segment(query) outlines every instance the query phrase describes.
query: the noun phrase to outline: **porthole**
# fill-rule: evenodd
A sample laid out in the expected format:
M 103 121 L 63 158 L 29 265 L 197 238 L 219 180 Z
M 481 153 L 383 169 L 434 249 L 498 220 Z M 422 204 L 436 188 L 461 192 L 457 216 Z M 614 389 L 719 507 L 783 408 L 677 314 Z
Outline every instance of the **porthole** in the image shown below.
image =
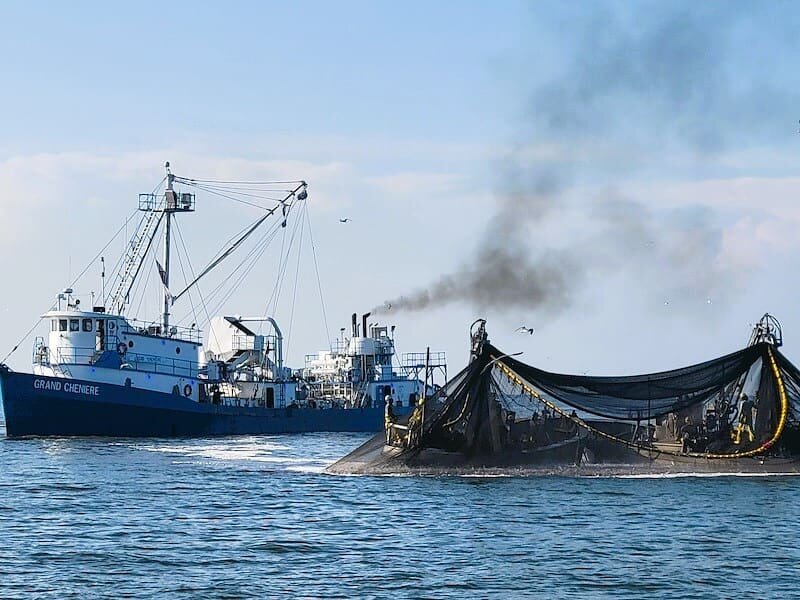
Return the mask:
M 134 343 L 132 340 L 128 342 L 128 344 L 129 348 L 133 348 L 134 347 Z
M 180 354 L 181 350 L 181 348 L 180 347 L 176 347 L 175 352 L 176 350 L 176 354 Z

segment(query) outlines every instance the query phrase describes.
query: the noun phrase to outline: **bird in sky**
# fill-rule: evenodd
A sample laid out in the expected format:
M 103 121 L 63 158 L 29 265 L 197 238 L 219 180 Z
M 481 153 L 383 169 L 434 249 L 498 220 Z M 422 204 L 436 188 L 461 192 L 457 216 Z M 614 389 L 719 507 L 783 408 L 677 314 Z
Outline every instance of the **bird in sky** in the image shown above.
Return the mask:
M 341 223 L 347 223 L 351 221 L 351 219 L 349 218 L 340 218 L 339 221 Z
M 516 329 L 516 332 L 525 333 L 532 335 L 535 333 L 535 329 L 531 327 L 530 327 L 521 326 Z

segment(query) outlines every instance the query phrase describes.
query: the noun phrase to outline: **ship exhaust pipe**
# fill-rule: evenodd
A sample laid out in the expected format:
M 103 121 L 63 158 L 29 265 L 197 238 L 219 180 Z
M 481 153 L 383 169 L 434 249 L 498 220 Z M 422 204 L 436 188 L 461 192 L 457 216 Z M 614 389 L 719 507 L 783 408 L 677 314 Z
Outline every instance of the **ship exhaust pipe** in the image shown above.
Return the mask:
M 367 326 L 367 320 L 370 315 L 371 317 L 371 312 L 368 312 L 362 315 L 362 336 L 364 337 L 368 337 Z
M 358 318 L 357 313 L 353 313 L 352 316 L 352 337 L 358 337 L 358 327 L 357 320 Z

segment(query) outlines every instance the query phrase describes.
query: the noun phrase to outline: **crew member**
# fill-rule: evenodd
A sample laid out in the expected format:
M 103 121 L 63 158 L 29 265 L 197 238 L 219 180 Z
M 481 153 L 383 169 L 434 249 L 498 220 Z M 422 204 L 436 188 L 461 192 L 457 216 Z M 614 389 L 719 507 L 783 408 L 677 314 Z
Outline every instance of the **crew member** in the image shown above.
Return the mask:
M 697 428 L 691 421 L 690 417 L 686 416 L 682 427 L 680 428 L 678 438 L 682 443 L 682 451 L 684 454 L 696 449 L 697 441 Z
M 395 415 L 393 406 L 394 402 L 391 394 L 387 394 L 384 399 L 385 403 L 385 423 L 386 441 L 387 445 L 391 444 L 393 440 L 393 428 L 392 426 L 395 421 Z
M 742 433 L 746 434 L 749 442 L 753 442 L 755 438 L 752 426 L 754 404 L 745 393 L 741 395 L 742 401 L 740 408 L 739 423 L 735 431 L 734 444 L 740 445 Z

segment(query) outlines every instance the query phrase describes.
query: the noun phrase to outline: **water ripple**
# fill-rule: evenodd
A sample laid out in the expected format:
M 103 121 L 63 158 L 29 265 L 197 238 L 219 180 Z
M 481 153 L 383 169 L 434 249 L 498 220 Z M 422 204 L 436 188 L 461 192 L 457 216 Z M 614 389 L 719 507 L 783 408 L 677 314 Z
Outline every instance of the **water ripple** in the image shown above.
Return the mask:
M 262 598 L 266 597 L 453 598 L 628 598 L 791 597 L 797 594 L 791 576 L 800 557 L 795 509 L 800 499 L 800 479 L 792 477 L 617 478 L 425 477 L 333 477 L 320 473 L 325 466 L 365 439 L 363 435 L 271 436 L 205 440 L 0 440 L 0 598 Z

